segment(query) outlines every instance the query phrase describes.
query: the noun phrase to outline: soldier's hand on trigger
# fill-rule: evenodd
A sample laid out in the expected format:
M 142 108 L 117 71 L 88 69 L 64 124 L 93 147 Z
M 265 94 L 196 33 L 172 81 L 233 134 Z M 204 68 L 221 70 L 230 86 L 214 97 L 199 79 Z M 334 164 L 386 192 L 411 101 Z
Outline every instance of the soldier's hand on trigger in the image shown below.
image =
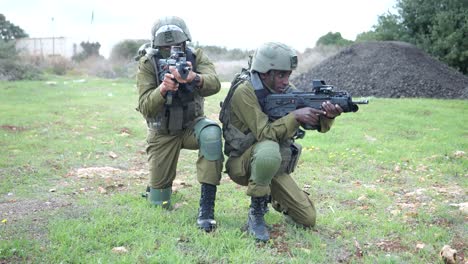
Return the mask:
M 192 63 L 189 61 L 187 61 L 187 64 L 190 69 L 188 75 L 186 79 L 183 79 L 178 71 L 175 66 L 170 66 L 169 69 L 172 74 L 179 83 L 191 83 L 196 76 L 196 73 L 192 71 Z
M 309 107 L 305 107 L 293 111 L 293 113 L 297 121 L 303 124 L 307 124 L 309 125 L 316 126 L 320 124 L 320 123 L 319 119 L 320 115 L 326 115 L 326 112 L 321 110 L 316 109 Z
M 179 86 L 179 83 L 175 81 L 174 76 L 173 74 L 167 73 L 164 76 L 164 78 L 160 85 L 160 92 L 162 96 L 166 96 L 167 92 L 170 91 L 177 91 Z
M 343 111 L 343 109 L 337 104 L 335 104 L 335 105 L 328 101 L 322 103 L 322 109 L 326 112 L 325 117 L 332 119 L 340 115 Z

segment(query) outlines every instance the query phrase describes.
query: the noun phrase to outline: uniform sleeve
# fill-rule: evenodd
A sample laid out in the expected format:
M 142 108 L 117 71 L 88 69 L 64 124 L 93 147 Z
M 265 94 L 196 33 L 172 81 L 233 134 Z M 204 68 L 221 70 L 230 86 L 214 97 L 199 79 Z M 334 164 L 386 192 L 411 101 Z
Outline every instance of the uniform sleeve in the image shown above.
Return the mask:
M 221 85 L 217 74 L 215 70 L 215 67 L 206 54 L 200 48 L 195 51 L 197 65 L 196 66 L 197 73 L 201 74 L 203 79 L 203 84 L 200 88 L 199 92 L 201 96 L 206 97 L 217 93 L 220 91 Z
M 231 109 L 235 117 L 231 119 L 234 125 L 244 132 L 249 129 L 255 136 L 258 141 L 267 139 L 279 142 L 293 137 L 300 125 L 296 120 L 293 113 L 291 113 L 273 122 L 270 122 L 267 115 L 262 111 L 252 87 L 246 83 L 237 88 L 233 95 Z
M 334 119 L 330 119 L 322 116 L 320 116 L 320 130 L 319 128 L 318 132 L 325 133 L 329 131 L 334 122 Z
M 160 94 L 160 88 L 156 84 L 156 79 L 155 70 L 149 58 L 145 56 L 140 59 L 139 63 L 138 70 L 136 77 L 137 81 L 137 86 L 139 93 L 139 100 L 138 109 L 144 117 L 156 116 L 159 111 L 162 111 L 165 101 L 164 97 Z

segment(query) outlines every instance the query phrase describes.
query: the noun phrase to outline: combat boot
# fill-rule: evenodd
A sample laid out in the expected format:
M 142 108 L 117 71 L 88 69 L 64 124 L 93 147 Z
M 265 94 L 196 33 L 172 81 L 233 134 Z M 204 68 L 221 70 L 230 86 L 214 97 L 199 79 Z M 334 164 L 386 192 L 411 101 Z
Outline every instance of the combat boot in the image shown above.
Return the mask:
M 249 210 L 247 226 L 249 233 L 254 236 L 257 240 L 265 242 L 269 240 L 269 233 L 264 219 L 264 215 L 266 214 L 268 207 L 268 196 L 261 197 L 251 197 L 251 204 Z
M 170 209 L 171 207 L 171 198 L 172 188 L 170 187 L 163 189 L 155 189 L 151 187 L 149 187 L 149 192 L 147 195 L 147 199 L 148 201 L 151 205 L 160 206 L 165 209 Z
M 217 186 L 203 183 L 201 185 L 201 192 L 200 205 L 199 212 L 197 220 L 197 224 L 199 228 L 209 232 L 213 231 L 216 227 L 216 222 L 214 219 L 214 210 Z

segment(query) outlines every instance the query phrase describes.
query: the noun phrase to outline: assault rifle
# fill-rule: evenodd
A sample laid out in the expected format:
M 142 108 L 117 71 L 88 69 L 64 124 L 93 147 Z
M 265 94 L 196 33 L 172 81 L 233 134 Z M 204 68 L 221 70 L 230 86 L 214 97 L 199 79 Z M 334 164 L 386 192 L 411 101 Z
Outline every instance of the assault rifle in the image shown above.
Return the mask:
M 313 86 L 313 92 L 297 92 L 282 94 L 271 94 L 266 97 L 265 102 L 264 111 L 269 117 L 273 121 L 280 118 L 297 109 L 305 107 L 309 107 L 317 109 L 321 109 L 322 103 L 328 101 L 335 105 L 336 104 L 342 108 L 344 112 L 357 112 L 359 108 L 357 104 L 368 104 L 368 100 L 357 101 L 353 101 L 350 95 L 345 91 L 334 91 L 332 85 L 326 85 L 323 80 L 313 80 L 312 84 Z M 310 125 L 304 124 L 303 127 L 308 130 L 318 129 L 318 128 Z
M 159 59 L 158 63 L 158 68 L 159 80 L 162 81 L 166 73 L 170 73 L 169 68 L 171 66 L 175 66 L 180 75 L 184 79 L 186 79 L 191 69 L 188 64 L 186 58 L 185 54 L 181 46 L 171 46 L 171 54 L 169 58 L 165 59 Z M 168 92 L 166 98 L 166 105 L 171 105 L 172 103 L 173 92 Z M 186 85 L 180 85 L 180 89 L 191 89 Z M 191 91 L 183 91 L 186 92 L 193 92 Z

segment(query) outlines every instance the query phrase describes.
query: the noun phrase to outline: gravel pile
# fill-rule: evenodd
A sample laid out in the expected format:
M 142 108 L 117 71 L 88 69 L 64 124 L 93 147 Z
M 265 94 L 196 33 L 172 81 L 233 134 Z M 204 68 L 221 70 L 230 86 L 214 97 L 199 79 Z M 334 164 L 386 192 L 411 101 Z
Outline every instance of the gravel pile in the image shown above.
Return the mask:
M 410 44 L 402 42 L 385 41 L 387 42 L 374 42 L 358 43 L 344 49 L 335 55 L 323 61 L 306 72 L 298 75 L 291 80 L 300 89 L 310 91 L 312 80 L 317 79 L 325 80 L 327 84 L 335 86 L 337 90 L 347 90 L 353 97 L 370 96 L 388 98 L 402 98 L 406 97 L 419 98 L 462 99 L 468 99 L 468 77 L 433 58 L 421 50 Z

